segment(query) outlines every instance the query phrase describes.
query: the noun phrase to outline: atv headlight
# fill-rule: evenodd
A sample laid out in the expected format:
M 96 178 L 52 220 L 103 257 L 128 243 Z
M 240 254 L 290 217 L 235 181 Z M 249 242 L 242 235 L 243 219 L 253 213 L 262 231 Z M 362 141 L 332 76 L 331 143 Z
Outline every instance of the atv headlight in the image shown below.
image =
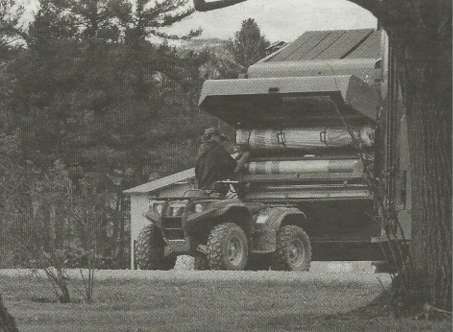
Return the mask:
M 264 209 L 260 211 L 259 212 L 256 216 L 256 218 L 255 220 L 256 224 L 265 224 L 267 221 L 269 217 L 269 211 L 268 209 Z
M 169 213 L 170 215 L 175 217 L 177 216 L 181 216 L 183 213 L 183 207 L 175 206 L 174 207 L 170 207 L 170 213 Z
M 200 203 L 196 203 L 194 206 L 194 212 L 197 213 L 201 213 L 205 208 L 206 207 L 205 204 Z
M 262 224 L 266 223 L 267 219 L 268 219 L 269 215 L 261 214 L 259 214 L 256 219 L 256 223 L 258 224 Z

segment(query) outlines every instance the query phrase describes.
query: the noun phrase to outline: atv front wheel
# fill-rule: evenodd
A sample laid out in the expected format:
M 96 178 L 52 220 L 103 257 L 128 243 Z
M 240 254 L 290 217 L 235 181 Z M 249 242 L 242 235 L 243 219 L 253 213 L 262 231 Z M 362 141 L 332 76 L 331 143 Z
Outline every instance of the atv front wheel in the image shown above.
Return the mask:
M 207 243 L 207 258 L 210 269 L 217 270 L 244 270 L 247 263 L 248 253 L 248 246 L 246 234 L 236 223 L 225 223 L 215 226 L 210 232 Z
M 295 271 L 308 271 L 311 263 L 312 251 L 310 240 L 308 236 L 302 228 L 294 225 L 287 225 L 280 228 L 277 237 L 277 248 L 272 257 L 272 270 Z
M 138 267 L 143 270 L 170 270 L 174 268 L 177 259 L 176 255 L 164 256 L 164 242 L 158 229 L 153 225 L 146 225 L 138 235 L 135 253 L 135 259 Z

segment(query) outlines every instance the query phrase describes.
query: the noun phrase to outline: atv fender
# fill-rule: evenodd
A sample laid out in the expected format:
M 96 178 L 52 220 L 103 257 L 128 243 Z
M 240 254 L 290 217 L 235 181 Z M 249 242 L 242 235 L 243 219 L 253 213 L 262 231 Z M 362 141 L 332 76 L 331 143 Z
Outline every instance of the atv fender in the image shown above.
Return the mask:
M 270 207 L 263 210 L 255 216 L 255 230 L 253 236 L 253 246 L 251 251 L 258 254 L 271 253 L 276 250 L 277 242 L 277 234 L 281 226 L 289 224 L 293 224 L 301 227 L 307 222 L 307 217 L 304 212 L 294 207 L 287 207 L 282 206 L 278 207 Z M 268 219 L 260 218 L 260 214 L 264 214 L 268 215 Z
M 209 230 L 214 225 L 226 221 L 235 223 L 241 226 L 247 234 L 252 231 L 252 226 L 253 220 L 250 212 L 246 205 L 239 200 L 234 200 L 225 200 L 214 203 L 205 210 L 199 213 L 195 213 L 188 216 L 186 220 L 185 227 L 188 234 L 198 233 L 202 230 Z

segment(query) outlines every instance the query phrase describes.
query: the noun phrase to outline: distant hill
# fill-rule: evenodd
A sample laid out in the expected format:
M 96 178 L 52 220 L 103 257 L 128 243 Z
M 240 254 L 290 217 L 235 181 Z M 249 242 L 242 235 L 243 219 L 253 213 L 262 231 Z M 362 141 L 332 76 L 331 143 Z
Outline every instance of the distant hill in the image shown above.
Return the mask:
M 228 41 L 223 39 L 215 38 L 196 38 L 198 39 L 193 39 L 185 42 L 180 46 L 183 48 L 198 51 L 205 49 L 213 49 L 213 50 L 221 48 L 223 49 L 225 48 Z

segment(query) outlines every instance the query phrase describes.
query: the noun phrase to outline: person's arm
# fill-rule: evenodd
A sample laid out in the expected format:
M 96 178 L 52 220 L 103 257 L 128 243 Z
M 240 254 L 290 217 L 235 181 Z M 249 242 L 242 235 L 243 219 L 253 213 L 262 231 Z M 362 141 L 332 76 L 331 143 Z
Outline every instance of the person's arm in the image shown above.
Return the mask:
M 239 172 L 243 169 L 245 164 L 248 160 L 250 156 L 250 152 L 248 151 L 244 151 L 246 152 L 243 152 L 238 160 L 237 159 L 235 170 L 234 168 L 234 173 L 238 173 Z

